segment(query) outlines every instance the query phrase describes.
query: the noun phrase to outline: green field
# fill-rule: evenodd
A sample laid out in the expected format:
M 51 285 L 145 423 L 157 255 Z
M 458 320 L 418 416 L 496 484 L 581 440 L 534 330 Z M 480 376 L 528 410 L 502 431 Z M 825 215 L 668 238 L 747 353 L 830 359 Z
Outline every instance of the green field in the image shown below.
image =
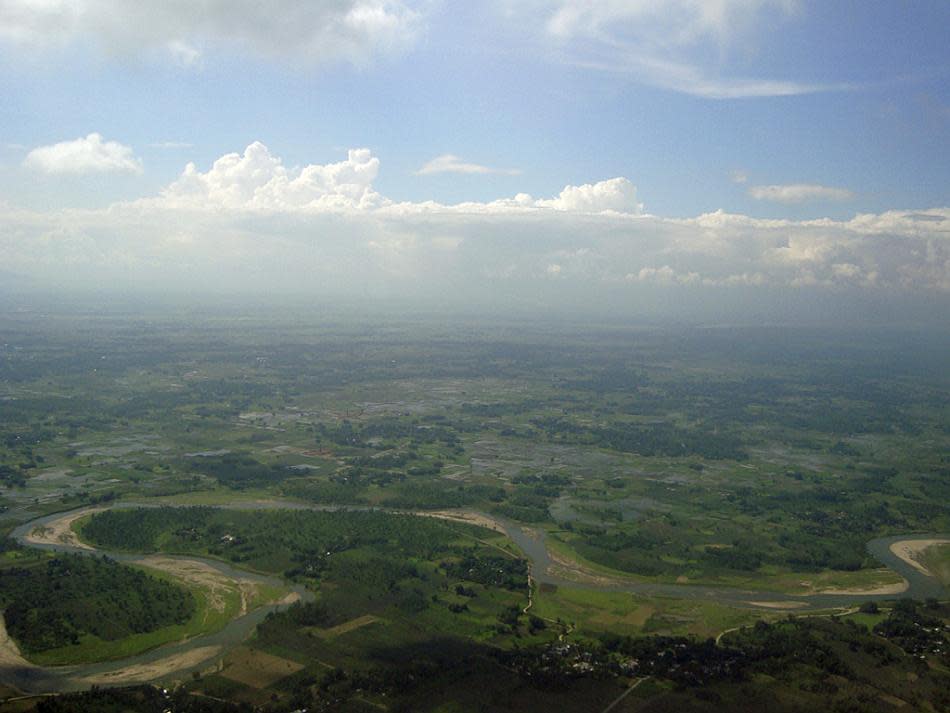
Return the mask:
M 938 579 L 943 583 L 945 587 L 950 587 L 950 544 L 939 544 L 926 549 L 922 555 L 921 560 L 925 567 Z

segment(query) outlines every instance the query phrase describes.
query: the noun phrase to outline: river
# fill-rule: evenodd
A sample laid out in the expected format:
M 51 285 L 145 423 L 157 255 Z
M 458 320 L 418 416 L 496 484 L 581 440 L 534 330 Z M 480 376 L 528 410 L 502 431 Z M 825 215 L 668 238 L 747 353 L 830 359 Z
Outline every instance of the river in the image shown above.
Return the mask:
M 169 660 L 177 660 L 182 663 L 160 679 L 173 677 L 179 679 L 205 667 L 229 648 L 245 640 L 268 614 L 279 609 L 281 605 L 273 604 L 260 607 L 233 620 L 218 632 L 163 646 L 125 659 L 93 664 L 58 667 L 42 667 L 31 665 L 0 664 L 0 682 L 27 692 L 47 692 L 87 689 L 91 678 L 104 678 L 110 674 Z M 471 513 L 493 521 L 519 547 L 531 564 L 532 577 L 536 583 L 587 589 L 706 600 L 749 607 L 754 602 L 792 604 L 795 612 L 850 606 L 873 598 L 867 594 L 831 594 L 791 595 L 783 593 L 685 584 L 659 584 L 628 580 L 578 582 L 561 577 L 549 570 L 555 563 L 548 548 L 544 531 L 524 526 L 497 516 Z M 909 587 L 903 592 L 885 597 L 922 599 L 946 596 L 946 591 L 935 578 L 926 576 L 891 552 L 889 548 L 892 543 L 912 537 L 949 538 L 945 535 L 905 535 L 874 539 L 868 543 L 868 551 L 882 563 L 907 580 Z M 15 528 L 10 535 L 28 546 L 55 551 L 104 555 L 124 563 L 140 563 L 147 555 L 85 549 L 65 544 L 36 544 L 26 541 L 26 536 L 35 529 L 80 512 L 82 508 L 73 511 L 57 513 L 32 520 Z M 345 509 L 362 510 L 374 509 L 368 507 L 322 506 L 275 500 L 216 505 L 238 509 L 308 509 L 322 511 Z M 286 586 L 281 579 L 236 569 L 218 560 L 190 555 L 176 559 L 200 561 L 233 578 Z M 313 594 L 297 584 L 292 589 L 304 600 L 313 600 Z M 113 507 L 142 507 L 155 505 L 124 503 Z M 186 654 L 196 654 L 192 660 L 184 660 Z

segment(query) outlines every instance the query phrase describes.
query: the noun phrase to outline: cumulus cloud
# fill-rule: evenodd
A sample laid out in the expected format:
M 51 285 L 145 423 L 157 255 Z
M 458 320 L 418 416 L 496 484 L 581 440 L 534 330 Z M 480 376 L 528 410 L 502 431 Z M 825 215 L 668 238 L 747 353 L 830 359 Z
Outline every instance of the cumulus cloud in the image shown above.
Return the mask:
M 29 152 L 24 160 L 24 165 L 31 169 L 50 174 L 126 173 L 139 174 L 143 171 L 141 160 L 135 156 L 131 148 L 114 141 L 105 141 L 99 133 L 91 133 L 85 137 L 35 148 Z
M 349 150 L 346 161 L 324 165 L 309 165 L 297 170 L 287 169 L 279 158 L 272 155 L 267 147 L 258 141 L 246 147 L 243 154 L 232 153 L 218 158 L 207 172 L 201 173 L 193 163 L 189 163 L 180 177 L 163 191 L 160 205 L 173 208 L 199 208 L 215 210 L 230 210 L 237 209 L 261 212 L 303 211 L 308 212 L 358 210 L 379 206 L 383 200 L 371 187 L 379 169 L 379 160 L 366 148 Z
M 596 212 L 611 211 L 632 214 L 640 213 L 643 207 L 637 200 L 637 189 L 627 178 L 619 177 L 592 184 L 585 184 L 578 186 L 567 185 L 555 199 L 538 201 L 536 205 L 563 211 L 580 212 Z
M 838 187 L 831 187 L 815 184 L 786 184 L 782 185 L 767 185 L 753 186 L 748 189 L 748 193 L 753 199 L 777 202 L 788 204 L 795 204 L 813 201 L 844 201 L 851 200 L 854 196 L 853 192 L 847 189 Z
M 687 219 L 668 219 L 644 213 L 633 184 L 625 177 L 565 188 L 555 196 L 536 198 L 523 193 L 507 199 L 446 205 L 435 202 L 395 202 L 379 194 L 373 185 L 381 166 L 368 149 L 352 149 L 342 161 L 291 168 L 259 142 L 241 152 L 223 156 L 203 171 L 190 163 L 178 178 L 157 195 L 96 210 L 70 210 L 46 214 L 0 206 L 0 249 L 6 269 L 46 282 L 76 281 L 200 286 L 225 285 L 233 289 L 332 289 L 341 294 L 389 294 L 476 298 L 502 293 L 564 301 L 583 294 L 588 301 L 627 290 L 689 291 L 704 290 L 855 290 L 950 295 L 950 208 L 857 215 L 849 220 L 765 220 L 718 211 Z
M 168 2 L 164 0 L 42 0 L 5 0 L 0 3 L 0 39 L 31 47 L 63 46 L 76 40 L 92 40 L 107 50 L 128 53 L 162 50 L 180 64 L 195 65 L 206 50 L 248 51 L 267 56 L 301 58 L 310 62 L 344 61 L 362 65 L 378 56 L 401 52 L 412 45 L 420 32 L 421 14 L 407 3 L 399 0 L 287 0 L 277 5 L 251 0 L 203 0 L 199 2 Z
M 475 174 L 490 174 L 519 175 L 522 171 L 515 169 L 503 169 L 493 168 L 478 164 L 465 162 L 457 156 L 452 154 L 444 154 L 429 161 L 416 171 L 414 175 L 428 175 L 444 173 Z

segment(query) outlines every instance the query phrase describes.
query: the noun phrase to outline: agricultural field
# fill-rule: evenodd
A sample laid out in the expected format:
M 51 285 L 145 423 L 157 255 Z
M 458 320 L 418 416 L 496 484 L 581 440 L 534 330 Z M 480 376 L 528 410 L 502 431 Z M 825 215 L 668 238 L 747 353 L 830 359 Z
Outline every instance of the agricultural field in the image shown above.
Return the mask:
M 950 543 L 932 545 L 924 551 L 921 558 L 924 567 L 929 571 L 947 587 L 950 587 Z
M 30 665 L 123 661 L 139 678 L 90 670 L 81 681 L 168 681 L 209 698 L 284 711 L 320 705 L 329 710 L 544 710 L 601 710 L 636 683 L 614 710 L 708 710 L 715 702 L 689 693 L 702 679 L 727 703 L 780 684 L 790 711 L 835 689 L 881 700 L 914 698 L 895 682 L 876 693 L 835 683 L 847 666 L 871 666 L 851 654 L 885 645 L 887 666 L 920 677 L 922 696 L 938 708 L 942 645 L 928 639 L 919 652 L 899 633 L 916 622 L 936 630 L 948 623 L 942 604 L 902 611 L 897 601 L 920 586 L 867 551 L 868 541 L 891 536 L 942 538 L 950 531 L 950 338 L 895 330 L 634 328 L 621 325 L 521 324 L 354 318 L 292 320 L 269 314 L 99 314 L 5 315 L 0 323 L 0 515 L 8 538 L 0 575 L 8 631 Z M 17 627 L 16 588 L 2 585 L 7 572 L 39 572 L 62 561 L 132 573 L 95 590 L 107 603 L 71 597 L 72 607 L 125 610 L 108 635 L 62 630 L 70 646 L 33 645 L 40 629 Z M 780 672 L 786 635 L 834 653 L 808 662 L 807 685 Z M 914 557 L 926 582 L 947 584 L 947 545 L 935 544 Z M 664 649 L 703 663 L 695 681 L 657 663 Z M 149 603 L 159 594 L 178 609 L 144 605 L 155 619 L 140 623 L 122 596 Z M 188 664 L 152 666 L 170 643 L 168 658 Z M 722 657 L 726 644 L 743 653 Z

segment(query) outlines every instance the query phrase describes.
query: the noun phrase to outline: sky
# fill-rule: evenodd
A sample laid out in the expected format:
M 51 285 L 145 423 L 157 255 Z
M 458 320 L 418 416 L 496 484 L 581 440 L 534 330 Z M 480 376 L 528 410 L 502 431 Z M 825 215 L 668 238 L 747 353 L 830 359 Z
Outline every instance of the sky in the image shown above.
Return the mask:
M 175 291 L 216 290 L 468 301 L 489 300 L 538 305 L 609 304 L 622 311 L 644 304 L 774 302 L 913 303 L 933 310 L 950 302 L 950 4 L 932 0 L 911 3 L 793 0 L 488 0 L 456 4 L 435 0 L 162 0 L 0 0 L 0 279 L 41 287 L 110 286 Z

